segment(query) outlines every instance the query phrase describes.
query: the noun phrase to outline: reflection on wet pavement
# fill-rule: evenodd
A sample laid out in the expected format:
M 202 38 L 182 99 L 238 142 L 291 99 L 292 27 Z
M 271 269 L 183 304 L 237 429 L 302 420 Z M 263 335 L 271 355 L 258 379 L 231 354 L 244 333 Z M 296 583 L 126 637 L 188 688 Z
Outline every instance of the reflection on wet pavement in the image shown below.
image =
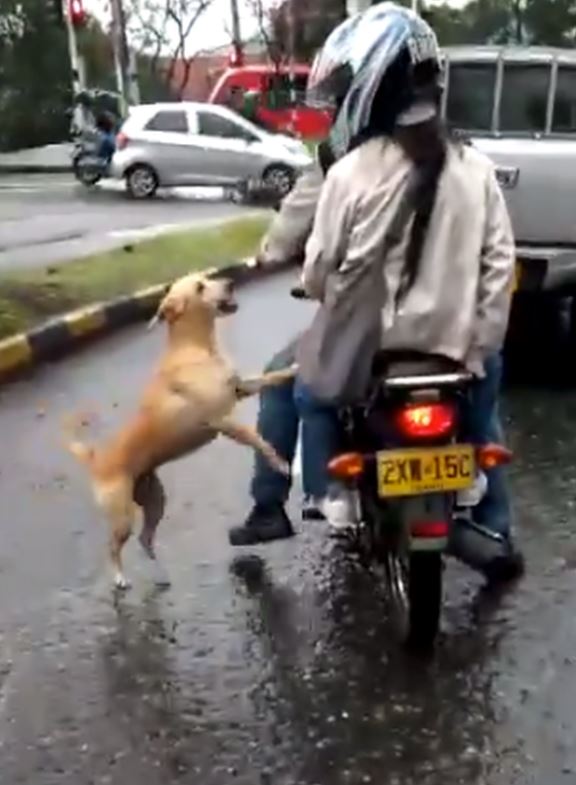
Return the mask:
M 576 477 L 576 399 L 570 386 L 540 388 L 525 384 L 510 387 L 505 406 L 510 440 L 518 458 L 511 474 L 517 503 L 517 523 L 531 570 L 518 589 L 498 598 L 484 594 L 479 580 L 457 564 L 449 564 L 442 637 L 435 657 L 428 661 L 408 658 L 395 644 L 378 575 L 362 568 L 351 548 L 330 539 L 321 524 L 308 524 L 294 540 L 238 553 L 229 549 L 224 531 L 246 511 L 249 462 L 243 452 L 219 443 L 189 463 L 166 469 L 172 511 L 161 535 L 162 555 L 173 579 L 173 589 L 156 592 L 147 581 L 135 547 L 129 556 L 135 589 L 125 596 L 112 596 L 104 573 L 86 573 L 104 543 L 96 512 L 86 510 L 82 525 L 84 544 L 75 554 L 82 579 L 66 589 L 52 577 L 53 590 L 30 604 L 23 583 L 13 594 L 0 627 L 0 783 L 8 785 L 141 785 L 179 783 L 269 785 L 557 785 L 576 782 L 576 583 L 576 541 L 572 533 Z M 65 517 L 78 512 L 68 493 L 47 499 Z M 43 558 L 59 558 L 49 538 L 36 556 L 39 571 Z M 66 543 L 70 533 L 58 534 L 58 513 L 49 519 L 55 541 Z M 75 496 L 81 494 L 78 477 L 72 473 Z M 26 612 L 18 612 L 20 591 Z

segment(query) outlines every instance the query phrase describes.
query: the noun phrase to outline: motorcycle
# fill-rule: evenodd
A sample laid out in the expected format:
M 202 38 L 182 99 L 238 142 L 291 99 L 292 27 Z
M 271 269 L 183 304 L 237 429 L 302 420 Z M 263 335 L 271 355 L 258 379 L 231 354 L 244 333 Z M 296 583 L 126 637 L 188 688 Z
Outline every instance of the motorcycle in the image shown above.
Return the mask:
M 74 174 L 78 181 L 88 187 L 93 186 L 103 178 L 108 176 L 110 163 L 109 158 L 100 154 L 101 144 L 101 133 L 98 129 L 97 117 L 106 117 L 110 119 L 114 127 L 118 129 L 121 117 L 121 99 L 118 94 L 97 89 L 80 91 L 75 97 L 70 131 L 73 142 L 72 159 L 72 166 Z
M 72 166 L 73 172 L 77 180 L 87 187 L 92 187 L 108 175 L 109 169 L 109 160 L 99 154 L 99 143 L 97 139 L 83 137 L 75 140 L 72 155 Z
M 331 476 L 350 490 L 357 507 L 353 532 L 368 563 L 381 565 L 396 628 L 402 642 L 419 649 L 432 647 L 439 633 L 443 588 L 444 557 L 452 554 L 480 569 L 505 552 L 507 546 L 504 538 L 474 523 L 472 516 L 474 507 L 480 503 L 487 491 L 486 471 L 512 461 L 512 453 L 499 444 L 476 446 L 466 438 L 466 417 L 473 378 L 465 369 L 447 358 L 407 352 L 381 353 L 374 360 L 372 380 L 366 399 L 360 406 L 342 408 L 340 415 L 344 450 L 328 465 Z M 292 289 L 292 296 L 302 300 L 305 296 L 302 289 Z

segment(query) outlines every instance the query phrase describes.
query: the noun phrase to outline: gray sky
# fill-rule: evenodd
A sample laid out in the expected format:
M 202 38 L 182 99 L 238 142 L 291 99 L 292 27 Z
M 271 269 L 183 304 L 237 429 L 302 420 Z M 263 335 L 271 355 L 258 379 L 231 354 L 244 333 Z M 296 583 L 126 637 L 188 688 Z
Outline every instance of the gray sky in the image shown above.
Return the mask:
M 213 0 L 211 7 L 200 19 L 195 26 L 189 39 L 189 55 L 199 50 L 209 49 L 230 43 L 230 0 Z M 245 0 L 238 0 L 241 17 L 242 35 L 247 38 L 254 34 L 258 28 L 257 24 Z M 108 0 L 85 0 L 86 7 L 105 20 L 109 18 Z M 448 0 L 449 5 L 456 7 L 462 7 L 469 0 Z M 262 0 L 267 6 L 272 7 L 281 0 Z M 443 0 L 427 0 L 433 4 L 437 4 Z
M 208 49 L 230 43 L 230 0 L 213 0 L 212 5 L 198 21 L 195 26 L 189 39 L 190 49 L 190 54 L 201 49 Z M 242 0 L 238 0 L 241 16 L 242 36 L 249 37 L 257 31 L 257 24 L 247 5 Z M 86 8 L 96 14 L 105 21 L 109 21 L 109 3 L 105 0 L 85 0 Z M 263 0 L 268 6 L 273 7 L 277 0 Z

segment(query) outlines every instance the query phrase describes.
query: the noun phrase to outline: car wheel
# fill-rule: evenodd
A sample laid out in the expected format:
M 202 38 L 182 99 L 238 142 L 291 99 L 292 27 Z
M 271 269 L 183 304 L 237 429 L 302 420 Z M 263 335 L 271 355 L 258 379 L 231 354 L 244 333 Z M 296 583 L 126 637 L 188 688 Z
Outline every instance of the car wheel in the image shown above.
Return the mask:
M 158 187 L 158 178 L 155 171 L 149 166 L 142 164 L 138 164 L 131 168 L 126 175 L 126 184 L 129 195 L 135 199 L 147 199 L 153 197 Z
M 294 186 L 296 178 L 294 171 L 290 167 L 279 165 L 273 165 L 266 170 L 263 176 L 263 186 L 273 192 L 282 199 L 291 191 Z

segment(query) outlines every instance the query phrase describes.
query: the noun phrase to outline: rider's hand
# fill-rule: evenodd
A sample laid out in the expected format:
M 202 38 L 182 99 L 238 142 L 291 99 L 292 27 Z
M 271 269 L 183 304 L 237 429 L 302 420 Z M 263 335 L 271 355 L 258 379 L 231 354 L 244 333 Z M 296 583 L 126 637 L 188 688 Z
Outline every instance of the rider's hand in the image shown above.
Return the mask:
M 465 361 L 466 368 L 471 372 L 476 379 L 483 379 L 485 375 L 485 370 L 484 365 L 485 359 L 483 354 L 476 349 L 472 348 L 468 352 Z

